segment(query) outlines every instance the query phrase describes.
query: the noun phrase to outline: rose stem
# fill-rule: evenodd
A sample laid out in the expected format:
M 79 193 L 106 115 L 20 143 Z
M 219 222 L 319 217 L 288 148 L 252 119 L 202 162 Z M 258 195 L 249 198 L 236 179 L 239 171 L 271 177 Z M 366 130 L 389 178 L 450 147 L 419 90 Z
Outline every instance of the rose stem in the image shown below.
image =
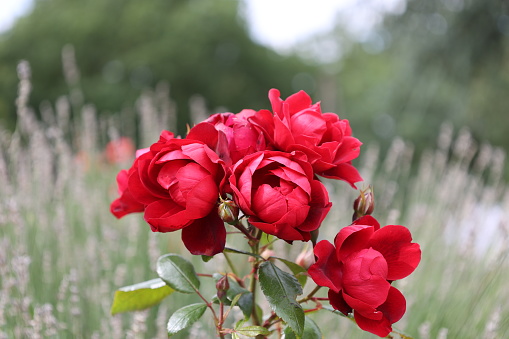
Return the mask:
M 307 296 L 297 301 L 298 303 L 302 303 L 307 301 L 311 299 L 313 296 L 315 294 L 320 290 L 322 286 L 316 286 Z
M 236 269 L 232 261 L 231 260 L 230 256 L 225 252 L 223 252 L 223 254 L 233 274 L 237 277 L 238 277 L 238 274 Z

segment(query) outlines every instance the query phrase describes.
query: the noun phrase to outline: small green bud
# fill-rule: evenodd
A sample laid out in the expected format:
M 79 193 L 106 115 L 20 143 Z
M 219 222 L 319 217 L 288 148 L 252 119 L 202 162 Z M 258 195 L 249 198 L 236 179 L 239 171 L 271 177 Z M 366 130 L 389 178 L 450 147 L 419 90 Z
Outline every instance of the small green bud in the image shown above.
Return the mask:
M 235 202 L 231 200 L 222 200 L 221 198 L 221 202 L 218 207 L 218 213 L 220 217 L 223 221 L 228 223 L 230 224 L 234 224 L 238 221 L 239 209 Z
M 375 204 L 373 191 L 371 185 L 364 190 L 361 190 L 359 197 L 355 200 L 353 205 L 354 213 L 352 219 L 354 221 L 366 215 L 371 215 L 374 210 Z

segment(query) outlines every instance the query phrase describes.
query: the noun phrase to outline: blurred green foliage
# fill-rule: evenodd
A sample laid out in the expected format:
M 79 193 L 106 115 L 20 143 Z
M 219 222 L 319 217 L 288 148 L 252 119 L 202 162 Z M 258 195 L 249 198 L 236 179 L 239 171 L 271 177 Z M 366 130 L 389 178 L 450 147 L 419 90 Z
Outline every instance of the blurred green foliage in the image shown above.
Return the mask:
M 245 22 L 238 14 L 239 2 L 230 0 L 207 1 L 191 0 L 152 0 L 148 1 L 130 0 L 35 0 L 33 11 L 19 20 L 11 30 L 0 36 L 0 119 L 12 127 L 15 117 L 14 103 L 17 89 L 16 65 L 20 59 L 26 59 L 31 63 L 33 84 L 32 105 L 36 107 L 44 100 L 54 101 L 58 96 L 68 93 L 68 84 L 81 87 L 85 102 L 94 102 L 100 113 L 120 111 L 124 107 L 131 107 L 141 90 L 155 86 L 158 81 L 169 81 L 171 88 L 171 96 L 177 103 L 179 115 L 179 132 L 183 133 L 188 122 L 188 101 L 193 94 L 200 94 L 205 98 L 210 110 L 223 105 L 233 112 L 237 112 L 244 108 L 264 108 L 268 106 L 267 92 L 272 87 L 280 88 L 285 93 L 293 92 L 292 80 L 296 75 L 305 72 L 313 73 L 316 68 L 303 64 L 297 57 L 283 57 L 270 50 L 255 43 L 250 39 Z M 74 48 L 81 81 L 74 84 L 72 79 L 66 83 L 62 68 L 62 48 L 70 43 Z
M 434 144 L 441 124 L 445 121 L 452 122 L 457 129 L 467 126 L 478 141 L 492 143 L 509 150 L 509 53 L 509 3 L 503 1 L 467 0 L 411 0 L 406 2 L 406 10 L 401 14 L 387 15 L 382 24 L 361 42 L 353 45 L 349 53 L 339 61 L 340 69 L 338 73 L 339 111 L 350 120 L 357 136 L 363 140 L 378 140 L 387 146 L 396 135 L 416 144 L 417 151 Z

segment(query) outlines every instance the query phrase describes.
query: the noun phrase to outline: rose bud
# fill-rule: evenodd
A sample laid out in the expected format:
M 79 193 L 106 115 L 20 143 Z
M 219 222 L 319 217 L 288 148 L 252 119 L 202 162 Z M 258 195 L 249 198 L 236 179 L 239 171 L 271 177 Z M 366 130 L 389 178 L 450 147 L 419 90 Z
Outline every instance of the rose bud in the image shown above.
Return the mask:
M 217 294 L 218 299 L 223 302 L 226 300 L 226 296 L 227 292 L 229 289 L 230 288 L 228 279 L 226 275 L 222 277 L 221 277 L 216 284 Z
M 234 224 L 238 221 L 239 209 L 235 202 L 231 200 L 222 200 L 221 198 L 221 202 L 218 207 L 218 212 L 219 216 L 223 221 L 228 223 L 229 224 Z
M 364 190 L 361 190 L 359 197 L 355 200 L 353 205 L 354 213 L 352 217 L 353 221 L 366 215 L 370 215 L 373 213 L 375 205 L 373 191 L 371 185 Z
M 300 266 L 306 269 L 307 270 L 311 265 L 315 263 L 315 258 L 314 253 L 312 249 L 310 250 L 305 249 L 298 255 L 295 262 Z
M 269 258 L 274 256 L 275 254 L 276 253 L 272 250 L 270 249 L 266 249 L 259 255 L 266 260 L 269 260 Z

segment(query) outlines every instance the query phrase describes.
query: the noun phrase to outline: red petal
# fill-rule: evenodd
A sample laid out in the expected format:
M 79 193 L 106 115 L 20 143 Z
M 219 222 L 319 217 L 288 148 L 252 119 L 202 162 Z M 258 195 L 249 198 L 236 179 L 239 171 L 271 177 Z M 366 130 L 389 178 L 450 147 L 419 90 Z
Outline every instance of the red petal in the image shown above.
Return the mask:
M 291 226 L 286 223 L 266 223 L 257 219 L 256 217 L 250 217 L 249 222 L 255 227 L 259 229 L 268 234 L 274 235 L 281 239 L 289 242 L 295 240 L 308 241 L 309 237 L 306 238 L 304 234 L 297 229 Z
M 399 290 L 391 286 L 386 302 L 377 308 L 384 314 L 381 320 L 374 320 L 363 317 L 361 313 L 354 312 L 355 319 L 359 327 L 364 330 L 385 338 L 392 330 L 391 325 L 401 319 L 406 310 L 406 300 Z
M 317 174 L 327 178 L 342 180 L 348 182 L 352 187 L 356 189 L 355 183 L 363 180 L 358 171 L 353 165 L 346 163 L 342 163 L 326 171 Z
M 340 230 L 335 239 L 335 245 L 337 253 L 338 259 L 342 260 L 350 255 L 363 249 L 368 248 L 368 242 L 374 231 L 373 226 L 355 225 L 350 225 Z
M 200 182 L 199 181 L 187 195 L 186 209 L 189 213 L 189 217 L 193 219 L 197 219 L 202 218 L 209 214 L 212 209 L 213 211 L 217 200 L 219 196 L 219 191 L 217 185 L 214 180 L 211 176 L 205 176 Z
M 274 118 L 274 143 L 277 148 L 283 151 L 287 151 L 289 147 L 295 143 L 294 136 L 287 125 L 278 117 L 276 115 Z
M 305 91 L 302 90 L 288 97 L 284 102 L 288 104 L 289 108 L 290 115 L 292 115 L 304 109 L 309 108 L 311 107 L 312 103 L 312 101 L 310 97 Z M 321 113 L 319 106 L 315 109 L 317 110 Z
M 378 251 L 370 248 L 354 253 L 344 260 L 343 273 L 343 291 L 350 296 L 363 302 L 374 308 L 378 307 L 386 301 L 390 285 L 386 278 L 388 269 L 386 261 Z M 349 304 L 355 309 L 355 305 Z
M 342 266 L 338 260 L 334 246 L 328 240 L 321 240 L 314 248 L 314 253 L 317 259 L 315 263 L 309 267 L 308 272 L 312 279 L 317 285 L 327 287 L 337 293 L 341 290 L 342 272 Z
M 181 229 L 193 221 L 188 216 L 187 211 L 182 209 L 182 207 L 171 200 L 158 200 L 148 205 L 145 209 L 144 218 L 150 225 L 153 232 L 170 232 Z
M 223 222 L 219 217 L 215 210 L 204 218 L 198 219 L 193 222 L 182 230 L 182 239 L 187 249 L 194 255 L 203 255 L 212 256 L 223 251 L 225 246 L 226 238 L 226 230 Z
M 334 164 L 344 163 L 352 160 L 358 157 L 360 153 L 360 146 L 363 144 L 359 140 L 351 136 L 347 136 L 342 138 L 341 144 L 336 153 L 334 160 Z
M 410 232 L 406 227 L 397 225 L 389 225 L 380 229 L 374 233 L 369 242 L 369 245 L 381 253 L 387 261 L 389 269 L 388 280 L 396 280 L 404 278 L 413 272 L 420 262 L 421 256 L 420 246 L 415 243 L 411 243 L 412 238 Z
M 255 213 L 256 217 L 268 223 L 273 223 L 278 221 L 286 214 L 288 209 L 285 197 L 276 189 L 267 184 L 264 184 L 257 188 L 255 193 L 253 197 L 252 209 Z
M 358 225 L 373 226 L 375 232 L 376 231 L 380 229 L 380 225 L 378 221 L 373 217 L 369 215 L 365 215 L 367 216 L 364 216 L 355 220 L 352 224 L 353 225 Z
M 328 295 L 329 301 L 332 307 L 337 310 L 341 312 L 345 315 L 347 315 L 352 312 L 352 308 L 347 304 L 342 295 L 342 293 L 337 293 L 330 289 L 329 288 Z

